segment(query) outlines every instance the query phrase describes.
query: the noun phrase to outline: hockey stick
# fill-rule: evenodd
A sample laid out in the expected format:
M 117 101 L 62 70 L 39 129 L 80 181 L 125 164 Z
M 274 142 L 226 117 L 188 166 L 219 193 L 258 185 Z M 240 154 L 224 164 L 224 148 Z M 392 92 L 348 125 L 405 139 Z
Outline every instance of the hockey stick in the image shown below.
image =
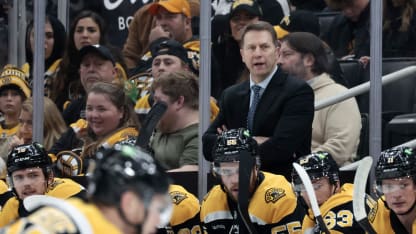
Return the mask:
M 360 161 L 356 161 L 352 163 L 347 165 L 340 168 L 338 169 L 341 171 L 353 171 L 357 170 L 358 167 L 360 163 Z
M 148 114 L 147 114 L 145 119 L 143 123 L 138 136 L 136 140 L 136 145 L 141 147 L 144 149 L 149 150 L 149 142 L 155 128 L 157 124 L 167 109 L 167 104 L 163 102 L 159 101 L 152 106 L 152 107 Z
M 304 186 L 309 199 L 314 216 L 319 226 L 320 231 L 325 233 L 326 234 L 330 234 L 330 233 L 325 224 L 321 215 L 315 192 L 313 188 L 312 183 L 307 173 L 302 166 L 301 166 L 297 163 L 292 163 L 293 166 L 300 178 Z
M 239 174 L 239 178 L 238 207 L 238 211 L 247 230 L 252 234 L 257 234 L 257 231 L 252 223 L 248 212 L 249 194 L 249 188 L 250 178 L 254 163 L 254 158 L 249 152 L 244 150 L 240 153 Z
M 372 166 L 373 159 L 369 155 L 359 161 L 359 163 L 354 179 L 353 203 L 353 211 L 355 219 L 366 232 L 370 234 L 377 234 L 369 222 L 365 208 L 365 201 L 366 193 L 365 193 L 367 182 L 368 176 Z

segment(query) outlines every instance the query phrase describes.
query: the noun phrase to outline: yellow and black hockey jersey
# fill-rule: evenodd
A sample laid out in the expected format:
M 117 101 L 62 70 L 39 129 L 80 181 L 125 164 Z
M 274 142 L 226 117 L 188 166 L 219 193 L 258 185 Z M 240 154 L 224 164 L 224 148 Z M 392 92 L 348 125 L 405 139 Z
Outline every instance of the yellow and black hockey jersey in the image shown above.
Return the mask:
M 30 215 L 24 218 L 20 219 L 16 222 L 4 228 L 3 233 L 7 234 L 22 233 L 57 233 L 102 233 L 121 234 L 122 232 L 106 218 L 96 206 L 92 204 L 83 202 L 82 200 L 76 198 L 72 198 L 65 201 L 61 201 L 59 206 L 45 206 L 38 209 Z
M 53 183 L 49 186 L 49 190 L 46 193 L 46 195 L 54 197 L 66 199 L 70 197 L 77 196 L 81 197 L 85 196 L 85 189 L 79 184 L 75 182 L 70 179 L 60 178 L 54 178 Z M 14 196 L 6 201 L 0 213 L 0 228 L 12 222 L 17 219 L 21 216 L 19 208 L 21 209 L 21 201 Z
M 341 191 L 333 195 L 325 202 L 320 206 L 321 215 L 329 231 L 334 234 L 348 233 L 352 233 L 356 234 L 365 233 L 364 231 L 354 218 L 353 211 L 352 201 L 353 197 L 353 184 L 347 183 L 341 187 Z M 315 230 L 316 223 L 315 222 L 314 215 L 310 209 L 308 213 L 304 218 L 302 226 L 302 233 L 321 233 L 317 230 Z
M 88 145 L 82 147 L 84 148 L 80 151 L 77 149 L 73 149 L 70 151 L 62 151 L 55 155 L 50 153 L 49 155 L 55 163 L 56 162 L 58 173 L 59 171 L 61 177 L 77 176 L 84 175 L 88 167 L 88 160 L 94 158 L 95 152 L 101 149 L 107 149 L 112 147 L 116 144 L 129 145 L 135 145 L 136 139 L 138 135 L 138 130 L 133 127 L 124 127 L 117 130 L 113 133 L 96 144 L 92 144 L 92 148 Z M 83 119 L 79 119 L 78 121 L 70 125 L 74 132 L 82 131 L 82 130 L 87 128 L 87 121 Z
M 264 172 L 260 172 L 261 181 L 254 192 L 249 202 L 248 212 L 252 223 L 259 233 L 265 234 L 268 233 L 272 234 L 291 233 L 301 233 L 301 226 L 302 220 L 305 214 L 304 208 L 299 204 L 290 184 L 283 176 Z M 201 213 L 200 215 L 202 228 L 208 233 L 243 233 L 243 227 L 240 227 L 236 219 L 238 219 L 237 211 L 233 208 L 237 205 L 230 200 L 219 184 L 211 189 L 204 199 L 201 206 Z
M 0 138 L 5 138 L 10 137 L 16 135 L 19 129 L 20 125 L 21 124 L 18 124 L 13 127 L 9 128 L 3 128 L 0 124 Z
M 405 234 L 409 233 L 404 226 L 400 221 L 396 215 L 388 208 L 383 200 L 380 197 L 376 202 L 375 208 L 373 213 L 368 215 L 368 218 L 375 231 L 378 233 L 396 233 Z M 416 233 L 416 221 L 414 221 L 412 227 L 412 233 Z
M 172 200 L 173 206 L 173 210 L 171 219 L 168 226 L 165 228 L 159 229 L 157 233 L 160 234 L 176 234 L 187 233 L 191 234 L 202 233 L 201 230 L 199 217 L 200 211 L 200 206 L 199 201 L 193 194 L 189 193 L 186 189 L 179 185 L 171 185 L 169 189 L 169 194 Z

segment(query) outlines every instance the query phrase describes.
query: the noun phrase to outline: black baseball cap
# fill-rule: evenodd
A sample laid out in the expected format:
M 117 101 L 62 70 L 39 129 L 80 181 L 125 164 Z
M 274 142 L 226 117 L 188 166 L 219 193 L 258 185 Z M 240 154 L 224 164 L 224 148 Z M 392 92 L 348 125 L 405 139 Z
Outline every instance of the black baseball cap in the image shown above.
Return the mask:
M 279 39 L 283 38 L 283 37 L 292 32 L 309 32 L 319 37 L 320 32 L 320 28 L 319 21 L 318 17 L 313 13 L 309 11 L 303 10 L 297 10 L 290 13 L 290 16 L 285 16 L 281 21 L 279 25 L 274 27 Z
M 111 61 L 114 65 L 115 64 L 115 60 L 109 48 L 106 47 L 102 45 L 97 44 L 95 45 L 90 45 L 82 47 L 79 53 L 80 63 L 85 55 L 92 53 L 94 53 L 98 55 L 104 59 L 107 60 Z
M 250 15 L 261 17 L 262 15 L 262 10 L 260 6 L 257 1 L 258 0 L 235 0 L 231 6 L 230 13 L 230 19 L 232 18 L 237 11 L 243 10 L 247 11 Z
M 166 39 L 156 43 L 152 44 L 150 47 L 152 58 L 154 58 L 160 55 L 170 55 L 178 57 L 180 59 L 187 64 L 189 64 L 190 63 L 187 50 L 183 47 L 184 46 L 175 40 L 171 39 Z

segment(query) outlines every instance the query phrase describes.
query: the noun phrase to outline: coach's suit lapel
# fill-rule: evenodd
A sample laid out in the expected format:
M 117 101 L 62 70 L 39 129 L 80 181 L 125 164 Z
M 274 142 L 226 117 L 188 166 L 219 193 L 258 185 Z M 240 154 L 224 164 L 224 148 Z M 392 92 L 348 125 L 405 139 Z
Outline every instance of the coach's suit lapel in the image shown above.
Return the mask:
M 283 73 L 282 72 L 280 68 L 278 68 L 276 72 L 270 81 L 270 82 L 266 88 L 266 89 L 262 95 L 254 116 L 253 127 L 253 132 L 255 135 L 257 128 L 263 124 L 264 124 L 264 117 L 267 117 L 262 113 L 266 113 L 270 108 L 273 104 L 275 102 L 279 100 L 279 97 L 284 91 L 282 86 L 287 78 L 287 75 Z

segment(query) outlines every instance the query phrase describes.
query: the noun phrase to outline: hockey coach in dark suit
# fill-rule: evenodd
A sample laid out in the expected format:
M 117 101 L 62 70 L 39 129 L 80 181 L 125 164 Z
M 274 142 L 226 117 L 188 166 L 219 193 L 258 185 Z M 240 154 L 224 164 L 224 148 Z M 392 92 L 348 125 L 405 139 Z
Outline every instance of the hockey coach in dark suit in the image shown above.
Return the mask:
M 266 22 L 260 21 L 247 26 L 243 33 L 240 49 L 242 58 L 250 73 L 250 79 L 239 84 L 230 87 L 223 91 L 219 102 L 220 110 L 219 114 L 204 134 L 203 139 L 203 151 L 206 159 L 212 162 L 212 153 L 218 134 L 227 129 L 234 129 L 242 127 L 248 128 L 259 145 L 259 152 L 262 163 L 261 170 L 283 175 L 290 179 L 292 164 L 296 158 L 310 153 L 312 124 L 314 113 L 314 94 L 309 85 L 303 81 L 287 75 L 279 68 L 277 63 L 279 52 L 277 35 L 272 26 Z

